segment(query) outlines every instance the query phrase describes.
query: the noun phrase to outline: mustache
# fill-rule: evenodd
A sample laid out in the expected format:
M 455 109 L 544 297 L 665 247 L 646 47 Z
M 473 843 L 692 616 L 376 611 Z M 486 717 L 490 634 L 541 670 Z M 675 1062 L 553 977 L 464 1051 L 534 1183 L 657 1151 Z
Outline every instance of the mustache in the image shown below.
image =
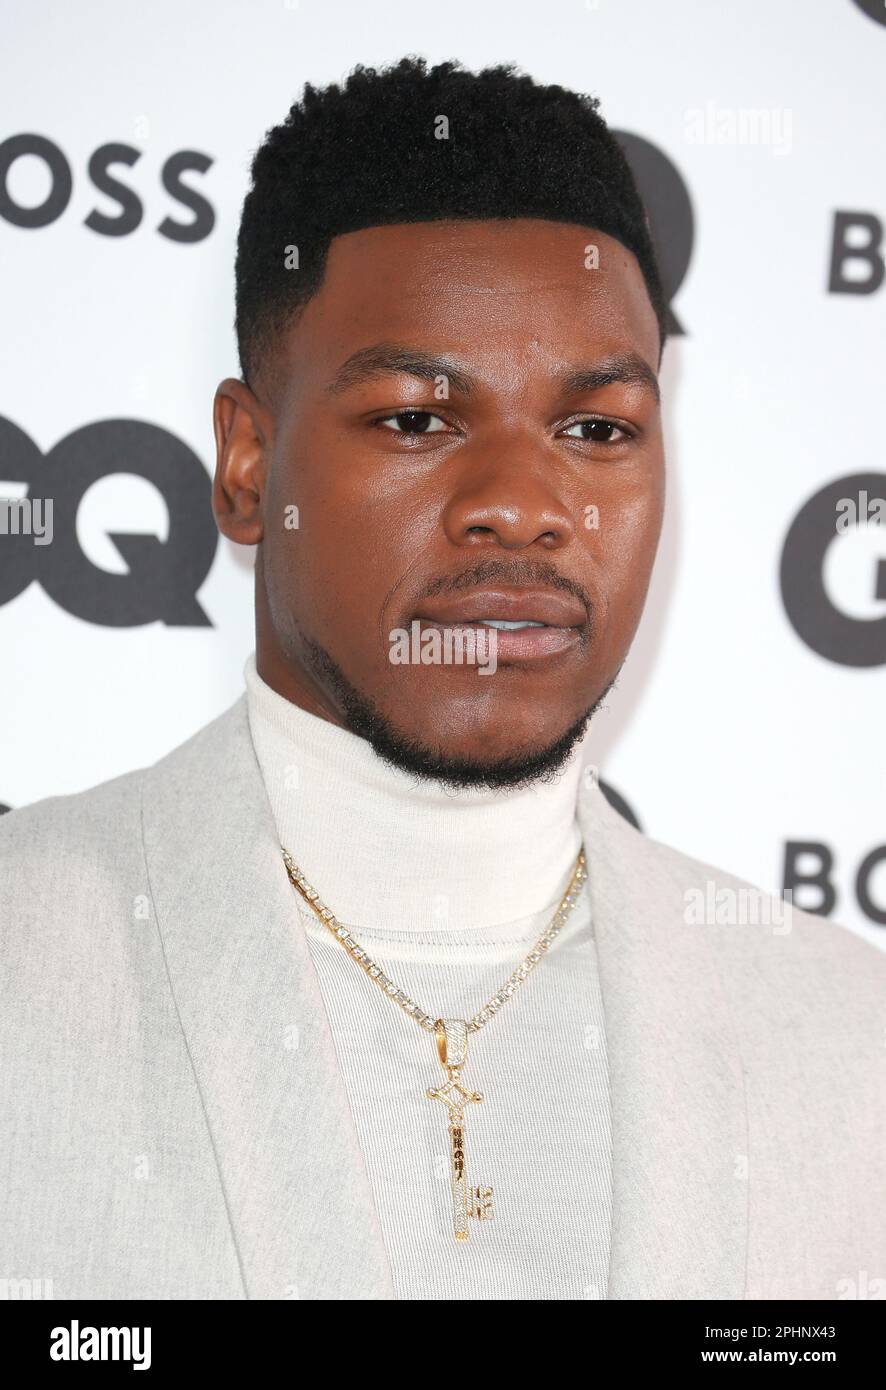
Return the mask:
M 524 557 L 508 561 L 502 558 L 483 560 L 457 575 L 440 576 L 429 583 L 422 597 L 429 598 L 442 594 L 459 592 L 486 584 L 499 583 L 516 587 L 547 587 L 567 592 L 579 600 L 590 618 L 592 605 L 590 596 L 583 587 L 575 581 L 560 574 L 553 565 Z

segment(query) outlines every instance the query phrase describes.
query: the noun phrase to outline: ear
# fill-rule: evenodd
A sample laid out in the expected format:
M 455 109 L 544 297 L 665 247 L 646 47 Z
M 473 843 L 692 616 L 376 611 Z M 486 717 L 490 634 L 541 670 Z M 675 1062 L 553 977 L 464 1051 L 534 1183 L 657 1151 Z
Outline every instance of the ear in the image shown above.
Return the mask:
M 219 531 L 233 542 L 244 545 L 257 545 L 263 538 L 262 500 L 273 433 L 273 426 L 270 414 L 245 383 L 235 378 L 226 378 L 218 385 L 213 402 L 213 425 L 217 451 L 212 493 L 212 505 Z

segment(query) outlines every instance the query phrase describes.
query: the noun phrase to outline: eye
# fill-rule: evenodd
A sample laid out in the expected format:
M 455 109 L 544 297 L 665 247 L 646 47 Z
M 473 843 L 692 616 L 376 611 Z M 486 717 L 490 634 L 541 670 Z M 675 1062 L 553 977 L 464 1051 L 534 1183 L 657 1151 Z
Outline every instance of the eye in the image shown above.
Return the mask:
M 598 417 L 581 420 L 566 428 L 562 433 L 567 436 L 601 444 L 615 444 L 620 443 L 622 439 L 628 439 L 632 437 L 627 431 L 618 426 L 615 422 Z M 614 439 L 613 434 L 621 437 Z
M 448 427 L 440 417 L 426 411 L 418 410 L 408 410 L 380 418 L 375 422 L 394 432 L 412 435 L 431 433 L 446 431 Z

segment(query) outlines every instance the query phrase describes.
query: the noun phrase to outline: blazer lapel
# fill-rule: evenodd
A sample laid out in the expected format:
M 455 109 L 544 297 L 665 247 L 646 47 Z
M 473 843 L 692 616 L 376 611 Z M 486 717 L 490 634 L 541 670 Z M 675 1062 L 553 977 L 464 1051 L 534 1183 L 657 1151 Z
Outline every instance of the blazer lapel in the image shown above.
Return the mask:
M 588 862 L 607 1041 L 611 1091 L 613 1206 L 608 1299 L 743 1299 L 747 1237 L 747 1136 L 742 1069 L 730 1022 L 729 1001 L 716 968 L 709 929 L 684 923 L 684 890 L 691 884 L 680 875 L 692 863 L 641 835 L 610 807 L 598 787 L 580 793 L 578 811 Z
M 310 952 L 281 859 L 272 816 L 251 742 L 244 699 L 145 775 L 144 842 L 152 895 L 174 996 L 215 1154 L 248 1299 L 332 1300 L 394 1299 L 393 1285 L 374 1202 Z

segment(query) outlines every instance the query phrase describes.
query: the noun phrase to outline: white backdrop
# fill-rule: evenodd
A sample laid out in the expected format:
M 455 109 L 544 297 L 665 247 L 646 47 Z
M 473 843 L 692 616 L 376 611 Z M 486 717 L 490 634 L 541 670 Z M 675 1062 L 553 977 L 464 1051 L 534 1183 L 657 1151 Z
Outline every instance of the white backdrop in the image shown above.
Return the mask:
M 820 490 L 863 475 L 886 498 L 883 441 L 885 287 L 879 239 L 885 219 L 886 7 L 873 0 L 748 0 L 740 6 L 703 0 L 549 0 L 543 5 L 448 0 L 445 5 L 347 0 L 160 0 L 106 4 L 37 0 L 4 13 L 0 267 L 3 313 L 0 427 L 0 496 L 48 495 L 40 458 L 77 431 L 92 428 L 56 454 L 57 478 L 98 477 L 45 548 L 0 534 L 1 802 L 14 807 L 47 795 L 77 790 L 159 757 L 236 698 L 252 641 L 251 556 L 219 540 L 195 604 L 179 594 L 150 609 L 168 560 L 199 549 L 190 498 L 132 474 L 133 430 L 101 422 L 144 421 L 212 470 L 211 400 L 218 379 L 237 372 L 233 326 L 233 247 L 252 151 L 309 81 L 340 80 L 357 62 L 380 65 L 410 52 L 476 67 L 513 60 L 539 79 L 599 94 L 609 124 L 652 145 L 673 165 L 693 212 L 691 259 L 671 302 L 683 332 L 667 345 L 662 378 L 670 475 L 666 530 L 642 627 L 618 688 L 595 724 L 589 754 L 650 834 L 778 892 L 789 842 L 816 842 L 833 858 L 834 916 L 886 948 L 886 834 L 883 717 L 886 688 L 886 525 L 835 529 L 833 492 L 796 534 L 791 580 L 816 638 L 787 615 L 779 579 L 784 543 L 799 512 Z M 831 267 L 839 213 L 856 225 L 839 238 L 875 250 Z M 109 625 L 102 606 L 116 576 L 134 625 Z M 43 225 L 20 225 L 55 192 Z M 110 163 L 107 145 L 131 146 L 126 162 Z M 795 902 L 814 908 L 817 894 L 796 891 Z M 668 205 L 656 233 L 668 242 Z M 855 880 L 866 859 L 861 903 Z

